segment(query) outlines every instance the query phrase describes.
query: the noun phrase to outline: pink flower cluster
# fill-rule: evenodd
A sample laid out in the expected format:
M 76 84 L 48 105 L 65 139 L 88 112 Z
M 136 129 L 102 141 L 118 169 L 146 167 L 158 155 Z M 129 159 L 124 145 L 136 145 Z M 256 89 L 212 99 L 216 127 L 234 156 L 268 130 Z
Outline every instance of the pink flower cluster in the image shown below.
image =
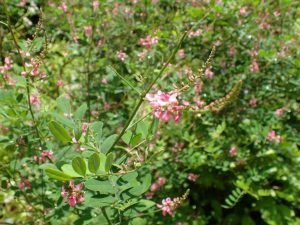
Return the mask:
M 198 29 L 195 31 L 190 31 L 188 35 L 189 38 L 198 37 L 202 34 L 203 30 L 202 29 Z
M 151 35 L 147 35 L 145 38 L 141 38 L 139 41 L 139 43 L 142 47 L 151 48 L 153 47 L 153 45 L 157 44 L 159 39 L 158 38 L 157 36 L 153 37 Z
M 249 103 L 252 108 L 253 106 L 253 108 L 257 106 L 257 99 L 254 97 L 250 99 Z
M 34 77 L 38 77 L 42 79 L 46 77 L 46 74 L 40 72 L 40 64 L 36 59 L 32 58 L 29 61 L 31 62 L 25 62 L 25 66 L 32 71 L 29 73 Z M 22 56 L 26 59 L 26 58 L 30 57 L 30 53 L 22 52 Z M 22 71 L 21 74 L 24 77 L 28 76 L 26 71 Z
M 38 94 L 34 94 L 30 96 L 30 103 L 38 108 L 40 107 L 41 103 L 40 99 Z
M 267 139 L 268 141 L 273 142 L 273 141 L 277 143 L 280 143 L 282 139 L 280 135 L 276 134 L 276 131 L 272 130 L 268 133 Z
M 21 177 L 21 181 L 20 181 L 18 186 L 20 190 L 24 190 L 25 188 L 30 189 L 31 189 L 31 185 L 29 180 L 23 177 Z
M 193 173 L 189 173 L 187 178 L 189 181 L 196 182 L 199 176 L 199 175 Z
M 53 155 L 53 151 L 49 150 L 50 151 L 45 150 L 43 152 L 42 150 L 41 156 L 35 155 L 33 157 L 34 160 L 39 163 L 43 163 L 44 162 L 48 159 L 52 159 Z
M 84 29 L 85 36 L 88 38 L 91 37 L 93 30 L 92 26 L 85 26 Z
M 162 204 L 157 204 L 157 207 L 162 210 L 163 217 L 164 216 L 166 216 L 168 214 L 172 216 L 173 216 L 174 213 L 173 210 L 174 203 L 171 198 L 168 197 L 168 198 L 162 200 Z
M 62 186 L 61 195 L 64 198 L 66 198 L 66 201 L 64 202 L 68 202 L 68 204 L 72 207 L 73 207 L 78 203 L 83 203 L 85 199 L 84 200 L 83 189 L 83 183 L 77 184 L 79 185 L 74 185 L 74 182 L 72 181 L 70 181 L 68 186 Z
M 230 156 L 234 157 L 235 155 L 236 157 L 237 153 L 238 150 L 236 146 L 232 146 L 229 151 Z
M 164 186 L 167 180 L 165 177 L 158 177 L 158 180 L 154 183 L 152 184 L 150 188 L 150 192 L 147 193 L 146 196 L 148 199 L 152 199 L 155 193 L 156 192 L 163 186 Z
M 12 65 L 13 61 L 9 58 L 11 57 L 5 57 L 4 61 L 4 65 L 0 67 L 0 74 L 3 74 L 3 78 L 6 82 L 7 80 L 8 85 L 13 86 L 17 85 L 16 84 L 16 80 L 13 79 L 7 72 L 12 69 Z
M 122 61 L 125 61 L 126 57 L 127 59 L 127 54 L 126 53 L 122 51 L 118 51 L 117 53 L 117 57 Z
M 275 111 L 275 115 L 279 117 L 283 116 L 284 112 L 284 109 L 282 108 L 280 108 Z
M 88 128 L 89 128 L 89 123 L 82 123 L 82 135 L 85 136 L 86 136 Z
M 171 119 L 172 116 L 175 122 L 179 122 L 180 119 L 182 115 L 181 109 L 182 110 L 186 107 L 182 105 L 179 105 L 179 103 L 177 99 L 178 93 L 174 92 L 164 93 L 166 92 L 159 91 L 155 94 L 147 94 L 146 96 L 146 100 L 150 102 L 150 104 L 154 110 L 153 113 L 154 116 L 162 121 L 167 121 Z

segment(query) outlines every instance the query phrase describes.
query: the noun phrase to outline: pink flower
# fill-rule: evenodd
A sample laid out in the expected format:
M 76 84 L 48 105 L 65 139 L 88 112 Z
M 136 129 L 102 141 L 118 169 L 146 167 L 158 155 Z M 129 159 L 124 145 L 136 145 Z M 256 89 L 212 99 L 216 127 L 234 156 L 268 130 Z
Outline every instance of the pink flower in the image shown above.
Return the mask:
M 27 72 L 26 71 L 22 71 L 21 74 L 21 76 L 26 77 L 27 76 Z
M 250 71 L 254 73 L 259 72 L 260 68 L 259 69 L 259 65 L 255 59 L 253 60 L 252 61 L 252 62 L 250 66 Z
M 37 95 L 31 95 L 30 98 L 30 102 L 31 104 L 36 106 L 39 107 L 41 103 L 40 100 L 39 96 Z
M 162 210 L 163 217 L 164 216 L 166 216 L 168 214 L 172 216 L 173 216 L 173 214 L 172 207 L 174 206 L 174 202 L 170 199 L 172 198 L 167 198 L 163 200 L 162 199 L 162 204 L 157 204 L 157 207 Z
M 154 47 L 152 46 L 158 43 L 158 37 L 154 36 L 156 37 L 152 37 L 151 35 L 147 35 L 149 36 L 146 36 L 146 38 L 141 38 L 139 42 L 139 43 L 141 46 L 149 48 Z
M 158 177 L 157 183 L 160 187 L 164 185 L 165 185 L 165 184 L 167 180 L 165 177 Z
M 52 158 L 54 153 L 52 152 L 54 151 L 48 150 L 50 151 L 44 150 L 42 153 L 42 157 L 44 157 L 44 162 L 46 159 L 47 158 L 51 159 Z
M 94 12 L 98 10 L 99 6 L 99 1 L 98 0 L 94 0 L 92 3 L 93 9 Z
M 92 26 L 85 26 L 84 29 L 85 35 L 87 38 L 91 37 L 93 30 Z
M 280 108 L 276 110 L 275 113 L 276 116 L 281 117 L 284 113 L 284 109 L 282 108 Z
M 214 75 L 214 74 L 211 69 L 212 68 L 206 68 L 205 72 L 205 76 L 209 79 L 212 79 Z
M 277 143 L 280 143 L 281 141 L 282 140 L 280 135 L 277 135 L 275 131 L 273 130 L 271 130 L 268 134 L 267 138 L 270 142 L 274 142 L 273 141 Z
M 61 192 L 61 196 L 63 197 L 67 197 L 68 195 L 68 193 L 65 189 L 63 185 Z
M 81 183 L 75 186 L 73 181 L 70 181 L 68 186 L 62 186 L 61 192 L 61 196 L 64 198 L 66 198 L 66 202 L 72 207 L 73 207 L 78 203 L 83 203 L 85 199 L 84 200 L 83 189 L 83 183 Z
M 189 173 L 187 178 L 189 181 L 196 182 L 197 178 L 198 180 L 199 175 L 193 173 Z
M 127 54 L 125 52 L 119 51 L 117 52 L 117 56 L 121 61 L 125 61 L 126 57 L 127 59 Z
M 143 50 L 142 52 L 138 53 L 139 60 L 142 61 L 144 60 L 148 52 L 147 50 Z
M 276 11 L 272 14 L 276 17 L 278 17 L 282 14 L 278 11 Z
M 77 200 L 75 196 L 72 195 L 68 197 L 68 204 L 72 207 L 73 207 L 77 204 Z
M 148 100 L 154 111 L 153 110 L 153 115 L 157 118 L 163 121 L 167 121 L 171 119 L 172 116 L 175 122 L 179 122 L 180 119 L 182 115 L 183 114 L 179 111 L 185 108 L 185 106 L 182 106 L 178 104 L 177 98 L 178 94 L 170 92 L 171 93 L 166 93 L 159 91 L 155 94 L 147 94 L 146 96 L 146 100 Z
M 237 147 L 233 146 L 232 146 L 229 151 L 230 156 L 236 156 L 237 154 Z
M 252 107 L 256 107 L 257 105 L 257 100 L 254 96 L 249 102 L 250 106 Z
M 157 192 L 155 191 L 159 190 L 160 187 L 159 184 L 155 183 L 153 183 L 150 188 L 151 193 L 152 192 Z
M 28 0 L 21 0 L 19 3 L 19 7 L 24 7 L 26 5 L 27 1 Z
M 178 53 L 178 57 L 181 59 L 185 57 L 185 53 L 184 49 L 179 49 L 177 55 Z
M 239 11 L 239 12 L 241 16 L 245 16 L 247 13 L 247 7 L 241 7 Z
M 59 87 L 63 87 L 64 85 L 63 79 L 62 81 L 61 79 L 57 81 L 57 86 Z
M 36 76 L 40 75 L 39 74 L 39 72 L 37 68 L 35 68 L 31 71 L 31 75 Z
M 190 31 L 188 35 L 189 38 L 197 37 L 201 35 L 203 31 L 202 29 L 199 29 L 195 31 Z
M 59 7 L 63 12 L 67 13 L 68 8 L 67 4 L 63 1 L 61 1 L 61 3 Z

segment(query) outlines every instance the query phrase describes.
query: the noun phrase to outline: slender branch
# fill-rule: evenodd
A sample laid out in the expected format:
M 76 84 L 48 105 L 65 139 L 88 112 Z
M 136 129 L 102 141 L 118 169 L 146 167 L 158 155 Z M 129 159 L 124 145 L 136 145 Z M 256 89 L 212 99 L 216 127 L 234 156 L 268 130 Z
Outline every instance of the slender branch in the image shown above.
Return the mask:
M 138 111 L 144 100 L 144 98 L 151 89 L 153 86 L 161 76 L 171 61 L 175 56 L 180 47 L 188 32 L 185 32 L 180 39 L 176 47 L 173 51 L 169 58 L 160 71 L 150 84 L 146 89 L 141 95 L 139 100 L 132 113 L 130 117 L 122 130 L 116 139 L 111 147 L 108 152 L 114 147 L 121 138 L 131 123 Z
M 17 40 L 14 34 L 11 23 L 9 15 L 7 8 L 7 5 L 5 0 L 3 0 L 4 4 L 4 9 L 7 19 L 7 26 L 12 36 L 13 40 L 14 43 L 18 53 L 21 58 L 22 66 L 25 73 L 26 71 L 25 62 L 22 56 L 20 47 L 17 42 Z M 32 107 L 30 100 L 30 83 L 29 76 L 27 76 L 26 79 L 26 88 L 27 96 L 28 108 L 31 115 L 33 121 L 33 125 L 35 130 L 38 137 L 40 146 L 42 147 L 41 137 L 38 129 L 36 120 L 33 112 Z

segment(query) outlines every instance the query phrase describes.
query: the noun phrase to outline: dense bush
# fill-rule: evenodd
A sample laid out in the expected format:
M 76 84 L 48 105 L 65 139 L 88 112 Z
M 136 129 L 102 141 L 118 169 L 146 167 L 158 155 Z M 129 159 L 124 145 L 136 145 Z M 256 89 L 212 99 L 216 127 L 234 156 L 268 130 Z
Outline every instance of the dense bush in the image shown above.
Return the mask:
M 198 224 L 247 225 L 258 224 L 281 225 L 300 225 L 300 166 L 300 96 L 299 56 L 300 2 L 291 0 L 266 1 L 232 0 L 128 0 L 124 1 L 32 0 L 0 0 L 0 123 L 1 184 L 0 189 L 0 224 Z

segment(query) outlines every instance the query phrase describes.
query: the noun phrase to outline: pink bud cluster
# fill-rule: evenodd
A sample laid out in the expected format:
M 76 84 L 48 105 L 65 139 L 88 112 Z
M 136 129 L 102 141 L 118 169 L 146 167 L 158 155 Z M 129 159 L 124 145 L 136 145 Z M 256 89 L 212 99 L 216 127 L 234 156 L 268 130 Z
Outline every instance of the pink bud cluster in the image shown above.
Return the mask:
M 20 190 L 24 190 L 25 188 L 30 189 L 31 189 L 31 185 L 29 180 L 27 178 L 21 177 L 21 179 L 18 186 Z
M 73 207 L 78 203 L 83 203 L 85 199 L 84 200 L 83 187 L 83 183 L 77 184 L 79 185 L 74 185 L 74 181 L 70 181 L 68 185 L 68 186 L 63 185 L 61 191 L 61 195 L 70 206 Z
M 41 72 L 40 71 L 40 64 L 36 59 L 32 58 L 31 57 L 30 62 L 26 62 L 25 65 L 27 68 L 31 70 L 30 74 L 34 77 L 38 77 L 42 79 L 46 77 L 46 74 L 45 74 Z M 27 77 L 27 75 L 26 71 L 24 71 L 20 74 L 25 77 L 26 75 Z
M 144 38 L 141 38 L 139 41 L 139 43 L 142 47 L 151 48 L 156 44 L 157 44 L 159 39 L 158 38 L 157 36 L 154 37 L 150 35 L 148 35 Z
M 166 216 L 168 214 L 172 216 L 173 216 L 174 213 L 173 210 L 174 203 L 171 198 L 168 197 L 168 198 L 162 200 L 162 204 L 157 204 L 157 207 L 162 210 L 163 217 L 164 216 Z
M 149 101 L 149 102 L 153 109 L 153 114 L 154 116 L 162 121 L 167 121 L 171 119 L 173 117 L 174 122 L 179 122 L 179 121 L 182 116 L 182 112 L 181 111 L 186 107 L 182 105 L 179 105 L 179 103 L 177 99 L 178 93 L 174 92 L 164 93 L 166 92 L 159 91 L 155 94 L 147 94 L 146 96 L 146 100 Z
M 4 65 L 0 67 L 0 74 L 3 74 L 3 78 L 6 82 L 7 80 L 8 85 L 13 86 L 17 85 L 16 84 L 16 80 L 13 79 L 7 72 L 12 69 L 13 66 L 12 65 L 13 62 L 10 57 L 5 57 L 4 61 Z
M 34 94 L 30 96 L 30 104 L 31 104 L 37 107 L 38 109 L 40 107 L 41 103 L 40 98 L 38 94 Z
M 42 150 L 41 156 L 35 155 L 33 157 L 34 161 L 36 161 L 38 163 L 42 163 L 46 161 L 48 159 L 52 159 L 53 155 L 53 151 L 49 150 L 50 151 L 45 150 L 43 152 Z
M 88 38 L 91 37 L 93 30 L 92 26 L 85 26 L 84 29 L 85 36 Z
M 275 115 L 279 117 L 283 116 L 284 112 L 284 109 L 282 108 L 280 108 L 275 111 Z
M 236 146 L 232 146 L 229 151 L 230 156 L 232 156 L 233 157 L 237 155 L 238 150 Z
M 125 52 L 121 51 L 117 51 L 117 56 L 121 61 L 125 61 L 126 57 L 127 59 L 127 54 Z
M 203 30 L 202 29 L 198 29 L 195 31 L 190 31 L 188 35 L 189 38 L 198 37 L 202 34 Z
M 187 178 L 189 181 L 196 182 L 199 176 L 199 175 L 193 173 L 189 173 Z
M 82 123 L 82 135 L 85 136 L 86 136 L 89 126 L 89 123 Z
M 150 192 L 147 193 L 146 196 L 148 199 L 152 199 L 155 193 L 156 192 L 163 186 L 164 186 L 167 180 L 165 177 L 158 177 L 158 180 L 154 183 L 152 184 L 150 188 Z
M 282 140 L 281 136 L 277 134 L 276 135 L 276 131 L 272 130 L 268 133 L 267 138 L 267 140 L 271 142 L 273 142 L 280 143 Z

